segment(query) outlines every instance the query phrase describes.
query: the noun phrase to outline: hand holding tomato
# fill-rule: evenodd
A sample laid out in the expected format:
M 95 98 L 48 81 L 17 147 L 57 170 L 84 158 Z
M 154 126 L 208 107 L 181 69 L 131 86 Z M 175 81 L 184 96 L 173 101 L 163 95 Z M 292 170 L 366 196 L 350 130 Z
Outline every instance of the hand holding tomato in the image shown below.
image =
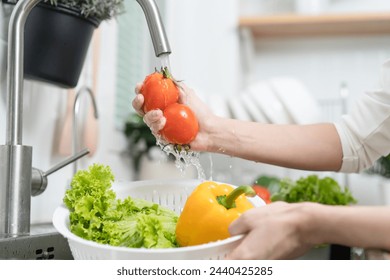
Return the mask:
M 164 108 L 170 107 L 166 114 L 165 110 L 159 109 L 151 110 L 146 112 L 144 107 L 147 97 L 143 94 L 141 94 L 141 90 L 144 86 L 144 84 L 138 84 L 135 89 L 136 95 L 132 102 L 132 105 L 137 112 L 142 116 L 144 116 L 144 121 L 151 129 L 152 133 L 156 136 L 162 136 L 162 138 L 168 142 L 176 144 L 190 144 L 192 150 L 204 150 L 205 145 L 204 142 L 205 137 L 201 136 L 205 133 L 201 128 L 207 127 L 206 120 L 210 121 L 214 116 L 208 108 L 196 95 L 193 90 L 188 88 L 183 82 L 174 82 L 179 92 L 178 102 L 172 104 L 179 104 L 182 106 L 174 106 L 168 105 Z M 179 133 L 174 131 L 182 131 Z

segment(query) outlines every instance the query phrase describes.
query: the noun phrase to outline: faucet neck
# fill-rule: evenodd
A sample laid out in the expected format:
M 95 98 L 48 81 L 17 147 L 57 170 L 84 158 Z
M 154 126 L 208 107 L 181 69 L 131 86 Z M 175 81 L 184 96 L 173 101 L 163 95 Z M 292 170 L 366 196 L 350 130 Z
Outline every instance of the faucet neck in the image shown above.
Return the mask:
M 167 37 L 161 18 L 158 8 L 154 0 L 136 0 L 142 8 L 146 18 L 151 36 L 152 41 L 156 57 L 158 57 L 163 54 L 170 54 L 171 52 L 170 46 Z
M 6 144 L 11 145 L 22 145 L 23 100 L 23 89 L 24 67 L 23 61 L 24 59 L 24 29 L 26 20 L 33 7 L 37 5 L 41 0 L 20 0 L 15 6 L 10 19 L 8 35 L 8 53 L 7 90 L 7 119 Z

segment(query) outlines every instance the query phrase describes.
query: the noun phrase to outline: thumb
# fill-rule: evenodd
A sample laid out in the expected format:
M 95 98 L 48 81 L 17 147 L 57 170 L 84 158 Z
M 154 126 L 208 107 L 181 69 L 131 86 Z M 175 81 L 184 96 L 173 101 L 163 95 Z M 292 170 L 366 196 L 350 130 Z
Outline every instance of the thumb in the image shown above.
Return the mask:
M 177 85 L 179 89 L 179 102 L 183 104 L 188 105 L 188 87 L 182 82 L 177 82 Z

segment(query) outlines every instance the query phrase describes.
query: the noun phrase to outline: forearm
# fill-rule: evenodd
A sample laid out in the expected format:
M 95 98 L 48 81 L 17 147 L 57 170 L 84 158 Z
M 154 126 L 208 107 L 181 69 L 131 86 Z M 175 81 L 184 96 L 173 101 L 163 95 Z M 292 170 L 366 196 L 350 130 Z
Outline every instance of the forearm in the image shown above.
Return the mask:
M 342 149 L 336 129 L 332 124 L 321 124 L 300 126 L 296 125 L 273 125 L 219 118 L 209 122 L 209 137 L 207 151 L 213 152 L 222 153 L 250 160 L 292 168 L 310 170 L 323 170 L 336 171 L 340 169 L 342 158 Z
M 329 206 L 319 205 L 310 209 L 307 213 L 311 218 L 310 222 L 306 223 L 305 228 L 307 236 L 312 244 L 339 244 L 352 247 L 370 248 L 390 250 L 390 207 L 382 206 L 375 207 L 353 206 Z

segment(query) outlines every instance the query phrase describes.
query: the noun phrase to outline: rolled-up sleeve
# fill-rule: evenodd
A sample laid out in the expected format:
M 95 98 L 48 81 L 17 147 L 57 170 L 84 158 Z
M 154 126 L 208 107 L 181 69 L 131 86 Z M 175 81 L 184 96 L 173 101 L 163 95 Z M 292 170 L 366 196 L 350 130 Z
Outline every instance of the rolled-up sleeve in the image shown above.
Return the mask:
M 368 92 L 361 97 L 357 102 L 351 112 L 341 118 L 335 125 L 340 138 L 343 152 L 343 160 L 340 172 L 353 173 L 358 173 L 370 167 L 379 157 L 390 153 L 390 60 L 383 65 L 383 72 L 381 89 L 379 90 Z

